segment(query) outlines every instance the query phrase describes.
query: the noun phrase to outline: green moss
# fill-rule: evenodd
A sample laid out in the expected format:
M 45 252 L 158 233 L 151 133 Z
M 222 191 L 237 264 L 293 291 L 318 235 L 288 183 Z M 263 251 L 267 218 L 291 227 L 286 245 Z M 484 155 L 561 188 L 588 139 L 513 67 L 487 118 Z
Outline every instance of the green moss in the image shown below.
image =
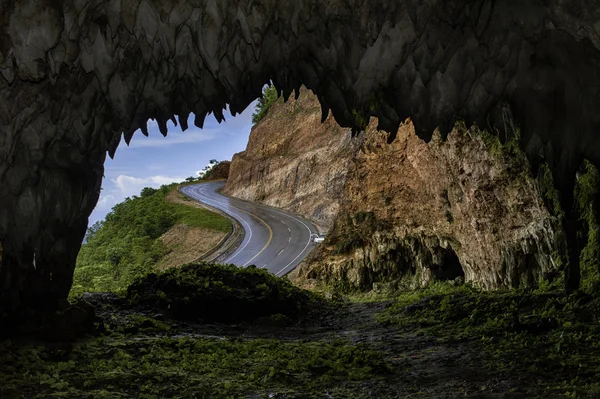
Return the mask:
M 357 109 L 352 109 L 352 114 L 353 120 L 355 127 L 362 131 L 364 131 L 367 127 L 369 122 L 369 118 L 362 112 Z
M 370 98 L 369 106 L 369 110 L 372 114 L 377 112 L 385 101 L 384 97 L 384 93 L 383 90 L 378 90 L 376 91 L 371 93 Z
M 538 173 L 539 177 L 538 178 L 542 194 L 550 212 L 561 220 L 564 218 L 564 212 L 561 205 L 559 191 L 555 187 L 551 171 L 547 163 L 541 164 Z
M 127 318 L 115 326 L 114 331 L 119 333 L 128 334 L 136 334 L 140 332 L 149 333 L 163 333 L 171 331 L 171 326 L 161 321 L 148 317 L 137 314 L 129 314 Z
M 152 398 L 198 397 L 215 398 L 262 397 L 275 394 L 312 395 L 337 390 L 346 397 L 367 395 L 360 382 L 366 380 L 381 381 L 391 368 L 378 352 L 363 344 L 354 345 L 344 341 L 320 342 L 282 341 L 266 339 L 236 339 L 230 340 L 195 338 L 145 338 L 129 339 L 119 336 L 101 338 L 78 344 L 74 347 L 57 350 L 35 345 L 14 344 L 9 341 L 0 344 L 0 397 L 66 397 L 89 398 Z
M 481 131 L 476 129 L 482 141 L 487 149 L 493 156 L 502 157 L 504 148 L 499 139 L 497 135 L 491 133 L 485 130 Z
M 600 325 L 598 315 L 600 299 L 590 296 L 566 296 L 560 292 L 539 293 L 523 291 L 493 292 L 480 292 L 468 286 L 454 287 L 448 284 L 438 283 L 424 290 L 402 293 L 394 304 L 379 316 L 380 322 L 448 342 L 459 340 L 482 344 L 491 370 L 514 376 L 526 370 L 539 378 L 531 381 L 533 392 L 558 395 L 575 392 L 581 394 L 593 395 L 600 393 L 600 385 L 596 382 L 600 372 Z
M 599 215 L 596 214 L 596 206 L 595 202 L 600 188 L 600 175 L 598 171 L 589 161 L 585 161 L 575 187 L 575 200 L 582 219 L 586 227 L 587 231 L 581 234 L 585 240 L 586 244 L 582 251 L 580 256 L 582 279 L 581 288 L 588 293 L 597 292 L 600 287 L 600 226 L 598 225 Z M 587 232 L 587 237 L 583 236 Z
M 132 305 L 154 308 L 180 319 L 201 319 L 207 321 L 237 322 L 280 314 L 292 318 L 296 318 L 307 312 L 313 304 L 317 304 L 319 300 L 315 295 L 293 286 L 288 280 L 276 277 L 264 269 L 259 269 L 255 267 L 239 268 L 233 265 L 218 265 L 201 263 L 168 270 L 158 275 L 152 274 L 136 281 L 128 288 L 127 298 Z
M 600 227 L 598 223 L 599 218 L 597 214 L 595 202 L 600 188 L 600 175 L 598 171 L 587 159 L 583 164 L 578 176 L 574 191 L 575 205 L 585 226 L 585 230 L 578 233 L 581 239 L 585 241 L 585 246 L 581 252 L 580 259 L 581 275 L 581 289 L 589 293 L 596 292 L 600 284 Z M 538 179 L 542 194 L 548 209 L 555 216 L 562 221 L 566 212 L 562 209 L 559 191 L 555 188 L 551 171 L 547 164 L 541 164 Z M 555 251 L 554 258 L 555 263 L 559 269 L 563 268 L 565 261 L 559 253 Z

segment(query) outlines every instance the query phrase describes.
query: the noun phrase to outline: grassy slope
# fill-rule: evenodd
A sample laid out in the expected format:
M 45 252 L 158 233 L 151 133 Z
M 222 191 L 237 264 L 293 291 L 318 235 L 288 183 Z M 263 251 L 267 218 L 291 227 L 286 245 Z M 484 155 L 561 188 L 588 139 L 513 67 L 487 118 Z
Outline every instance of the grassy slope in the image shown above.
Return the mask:
M 185 224 L 194 227 L 228 233 L 232 226 L 228 219 L 211 211 L 168 201 L 167 196 L 178 186 L 170 185 L 157 190 L 144 189 L 139 197 L 135 196 L 115 206 L 101 225 L 92 226 L 78 257 L 71 298 L 85 292 L 99 292 L 104 291 L 123 292 L 131 282 L 135 279 L 155 270 L 155 267 L 169 251 L 158 238 L 176 224 Z
M 184 205 L 180 203 L 172 204 L 178 216 L 178 223 L 184 223 L 191 227 L 195 227 L 215 230 L 227 233 L 231 230 L 231 222 L 226 218 L 216 213 L 209 210 Z

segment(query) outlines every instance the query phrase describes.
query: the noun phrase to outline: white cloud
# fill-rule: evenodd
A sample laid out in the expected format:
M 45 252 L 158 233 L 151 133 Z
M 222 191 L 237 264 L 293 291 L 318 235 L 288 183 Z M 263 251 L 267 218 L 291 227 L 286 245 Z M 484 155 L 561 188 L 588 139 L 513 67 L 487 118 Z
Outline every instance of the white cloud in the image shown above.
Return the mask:
M 158 176 L 154 176 L 143 178 L 134 177 L 126 175 L 119 175 L 118 177 L 112 180 L 112 181 L 120 191 L 121 195 L 124 197 L 130 197 L 134 195 L 138 195 L 143 188 L 147 187 L 158 188 L 158 187 L 176 182 L 181 182 L 186 179 L 181 177 Z
M 215 139 L 217 136 L 217 132 L 213 130 L 189 129 L 187 132 L 175 131 L 175 129 L 170 129 L 169 134 L 166 138 L 162 136 L 154 137 L 144 137 L 140 132 L 136 132 L 135 136 L 132 140 L 129 147 L 132 148 L 167 147 L 175 145 L 199 143 Z
M 113 195 L 109 194 L 107 195 L 101 195 L 99 200 L 98 202 L 98 206 L 107 207 L 111 207 L 115 205 L 116 203 L 116 197 Z

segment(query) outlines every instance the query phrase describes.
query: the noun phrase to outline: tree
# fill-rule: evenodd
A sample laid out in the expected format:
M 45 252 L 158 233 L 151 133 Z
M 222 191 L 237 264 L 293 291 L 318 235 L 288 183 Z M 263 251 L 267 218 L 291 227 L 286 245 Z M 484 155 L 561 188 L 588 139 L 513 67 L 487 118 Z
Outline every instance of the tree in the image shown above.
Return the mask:
M 271 107 L 277 100 L 279 96 L 276 89 L 273 85 L 269 85 L 271 86 L 266 87 L 262 95 L 259 99 L 252 117 L 253 124 L 256 124 L 262 120 L 266 115 L 268 111 Z
M 157 192 L 158 190 L 148 187 L 146 187 L 141 190 L 141 196 L 142 198 L 150 196 Z
M 87 242 L 91 240 L 97 233 L 101 228 L 102 226 L 102 221 L 97 221 L 91 226 L 87 229 L 87 234 L 86 232 L 85 241 Z
M 113 269 L 115 281 L 120 279 L 120 267 L 119 267 L 123 257 L 123 250 L 118 247 L 109 247 L 107 251 L 106 257 Z

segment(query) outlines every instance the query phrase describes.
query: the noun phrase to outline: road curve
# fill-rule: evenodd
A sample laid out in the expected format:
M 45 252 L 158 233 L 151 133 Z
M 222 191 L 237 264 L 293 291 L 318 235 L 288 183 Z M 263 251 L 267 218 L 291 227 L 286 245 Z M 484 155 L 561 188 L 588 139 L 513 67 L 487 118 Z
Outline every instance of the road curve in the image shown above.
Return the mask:
M 293 270 L 310 252 L 314 246 L 310 239 L 311 234 L 317 233 L 316 228 L 308 221 L 284 211 L 264 205 L 225 196 L 215 191 L 224 186 L 225 181 L 217 181 L 182 187 L 180 191 L 185 195 L 200 202 L 223 211 L 237 220 L 244 229 L 245 233 L 243 241 L 233 252 L 224 259 L 222 263 L 230 263 L 243 267 L 251 265 L 266 269 L 278 276 L 282 276 Z

